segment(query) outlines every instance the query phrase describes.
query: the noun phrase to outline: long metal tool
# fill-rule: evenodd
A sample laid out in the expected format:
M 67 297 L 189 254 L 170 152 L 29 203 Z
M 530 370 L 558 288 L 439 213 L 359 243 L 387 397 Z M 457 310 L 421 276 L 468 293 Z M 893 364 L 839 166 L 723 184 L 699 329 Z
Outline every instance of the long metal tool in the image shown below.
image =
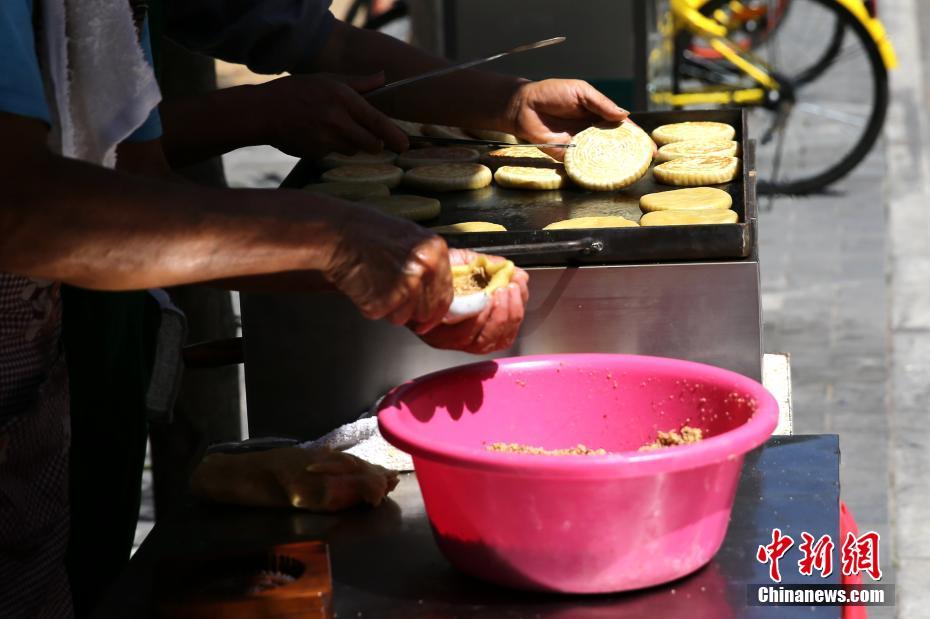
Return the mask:
M 368 92 L 363 95 L 367 98 L 379 95 L 385 92 L 421 80 L 441 76 L 489 62 L 510 55 L 562 43 L 567 39 L 563 35 L 523 45 L 482 58 L 468 61 L 395 81 Z
M 516 144 L 509 142 L 490 140 L 455 138 L 450 138 L 435 136 L 414 136 L 408 135 L 410 142 L 426 142 L 440 144 L 455 144 L 469 146 L 515 147 L 562 148 L 567 148 L 574 147 L 574 144 L 568 143 L 536 143 Z
M 604 249 L 604 242 L 590 237 L 580 239 L 561 241 L 553 241 L 477 247 L 471 248 L 474 252 L 504 256 L 504 257 L 525 255 L 529 254 L 564 253 L 578 252 L 587 256 L 599 253 Z

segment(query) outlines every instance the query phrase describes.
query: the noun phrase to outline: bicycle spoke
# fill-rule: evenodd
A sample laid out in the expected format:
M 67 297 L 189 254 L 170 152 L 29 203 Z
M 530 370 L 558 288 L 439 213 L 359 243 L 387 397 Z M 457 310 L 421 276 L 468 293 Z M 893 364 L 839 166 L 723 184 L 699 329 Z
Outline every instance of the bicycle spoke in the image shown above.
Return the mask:
M 848 113 L 818 105 L 806 102 L 798 102 L 794 108 L 800 111 L 846 124 L 860 129 L 865 127 L 868 122 L 868 117 Z
M 865 50 L 860 45 L 855 47 L 850 47 L 842 51 L 834 58 L 829 61 L 822 71 L 822 73 L 825 73 L 831 69 L 836 67 L 839 65 L 865 56 Z
M 772 168 L 771 182 L 773 185 L 778 184 L 780 177 L 780 171 L 786 132 L 787 114 L 779 113 L 779 117 L 776 121 L 779 125 L 777 132 L 775 150 Z

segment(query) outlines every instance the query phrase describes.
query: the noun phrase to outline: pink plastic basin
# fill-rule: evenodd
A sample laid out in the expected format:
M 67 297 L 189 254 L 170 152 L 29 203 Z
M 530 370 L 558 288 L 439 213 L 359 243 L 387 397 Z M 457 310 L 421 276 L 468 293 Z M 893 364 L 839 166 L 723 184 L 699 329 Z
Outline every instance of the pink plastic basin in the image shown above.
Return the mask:
M 671 359 L 626 355 L 586 354 L 518 357 L 468 365 L 424 376 L 391 391 L 379 408 L 380 431 L 389 442 L 412 455 L 426 509 L 439 547 L 452 564 L 474 576 L 512 587 L 575 593 L 605 593 L 642 588 L 674 580 L 704 566 L 720 548 L 726 530 L 745 454 L 765 441 L 777 425 L 777 403 L 761 384 L 736 373 L 701 364 Z M 545 456 L 489 452 L 486 443 L 511 442 L 557 449 L 582 444 L 612 452 L 603 456 Z M 699 443 L 647 452 L 636 451 L 663 432 L 686 424 L 702 428 L 707 438 Z

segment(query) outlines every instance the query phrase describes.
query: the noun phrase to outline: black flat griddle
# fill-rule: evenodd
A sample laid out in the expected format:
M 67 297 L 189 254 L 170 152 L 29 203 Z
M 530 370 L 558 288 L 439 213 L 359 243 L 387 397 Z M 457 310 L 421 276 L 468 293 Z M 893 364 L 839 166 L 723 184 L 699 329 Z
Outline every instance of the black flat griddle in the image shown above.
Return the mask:
M 640 219 L 639 198 L 643 195 L 677 188 L 655 183 L 651 170 L 632 187 L 613 192 L 591 192 L 576 188 L 547 191 L 508 190 L 494 185 L 475 191 L 437 193 L 415 192 L 440 199 L 443 210 L 436 219 L 424 223 L 427 227 L 469 221 L 488 221 L 504 225 L 509 231 L 443 235 L 452 247 L 480 248 L 509 257 L 522 266 L 743 259 L 753 257 L 755 250 L 757 210 L 756 206 L 754 146 L 747 138 L 745 114 L 738 110 L 689 110 L 682 111 L 634 113 L 631 118 L 648 132 L 663 124 L 687 121 L 717 121 L 735 126 L 742 151 L 741 175 L 733 182 L 718 186 L 731 194 L 739 220 L 738 224 L 564 230 L 542 231 L 547 224 L 570 218 L 600 215 L 618 215 L 636 221 Z M 282 183 L 282 188 L 299 188 L 318 179 L 320 170 L 314 161 L 301 160 Z M 392 193 L 410 193 L 400 187 Z

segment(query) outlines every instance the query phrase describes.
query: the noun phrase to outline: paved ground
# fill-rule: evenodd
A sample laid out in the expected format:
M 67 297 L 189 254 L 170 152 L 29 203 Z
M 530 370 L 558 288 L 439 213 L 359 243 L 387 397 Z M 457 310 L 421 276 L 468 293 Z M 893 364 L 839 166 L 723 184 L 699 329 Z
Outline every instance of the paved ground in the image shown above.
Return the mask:
M 888 126 L 888 174 L 887 191 L 890 274 L 889 289 L 889 349 L 891 353 L 889 407 L 892 476 L 891 495 L 899 589 L 899 618 L 930 618 L 930 592 L 927 587 L 930 564 L 930 499 L 927 492 L 927 477 L 930 467 L 928 412 L 930 405 L 930 210 L 930 153 L 928 149 L 928 95 L 930 87 L 930 49 L 921 44 L 921 36 L 930 25 L 930 7 L 923 0 L 883 0 L 883 13 L 901 59 L 901 68 L 895 72 L 892 84 L 893 103 Z
M 930 598 L 926 586 L 930 563 L 930 506 L 926 478 L 930 465 L 927 418 L 930 389 L 930 159 L 926 101 L 930 101 L 930 48 L 921 50 L 918 33 L 930 31 L 930 6 L 919 0 L 882 0 L 883 18 L 902 58 L 902 67 L 892 77 L 893 100 L 886 128 L 886 138 L 857 170 L 825 196 L 780 199 L 760 220 L 762 277 L 766 351 L 792 354 L 795 433 L 840 433 L 843 458 L 841 467 L 842 493 L 862 528 L 881 532 L 884 581 L 898 583 L 898 607 L 871 610 L 870 618 L 930 618 Z M 241 150 L 227 158 L 227 175 L 234 186 L 275 186 L 294 161 L 264 148 Z

